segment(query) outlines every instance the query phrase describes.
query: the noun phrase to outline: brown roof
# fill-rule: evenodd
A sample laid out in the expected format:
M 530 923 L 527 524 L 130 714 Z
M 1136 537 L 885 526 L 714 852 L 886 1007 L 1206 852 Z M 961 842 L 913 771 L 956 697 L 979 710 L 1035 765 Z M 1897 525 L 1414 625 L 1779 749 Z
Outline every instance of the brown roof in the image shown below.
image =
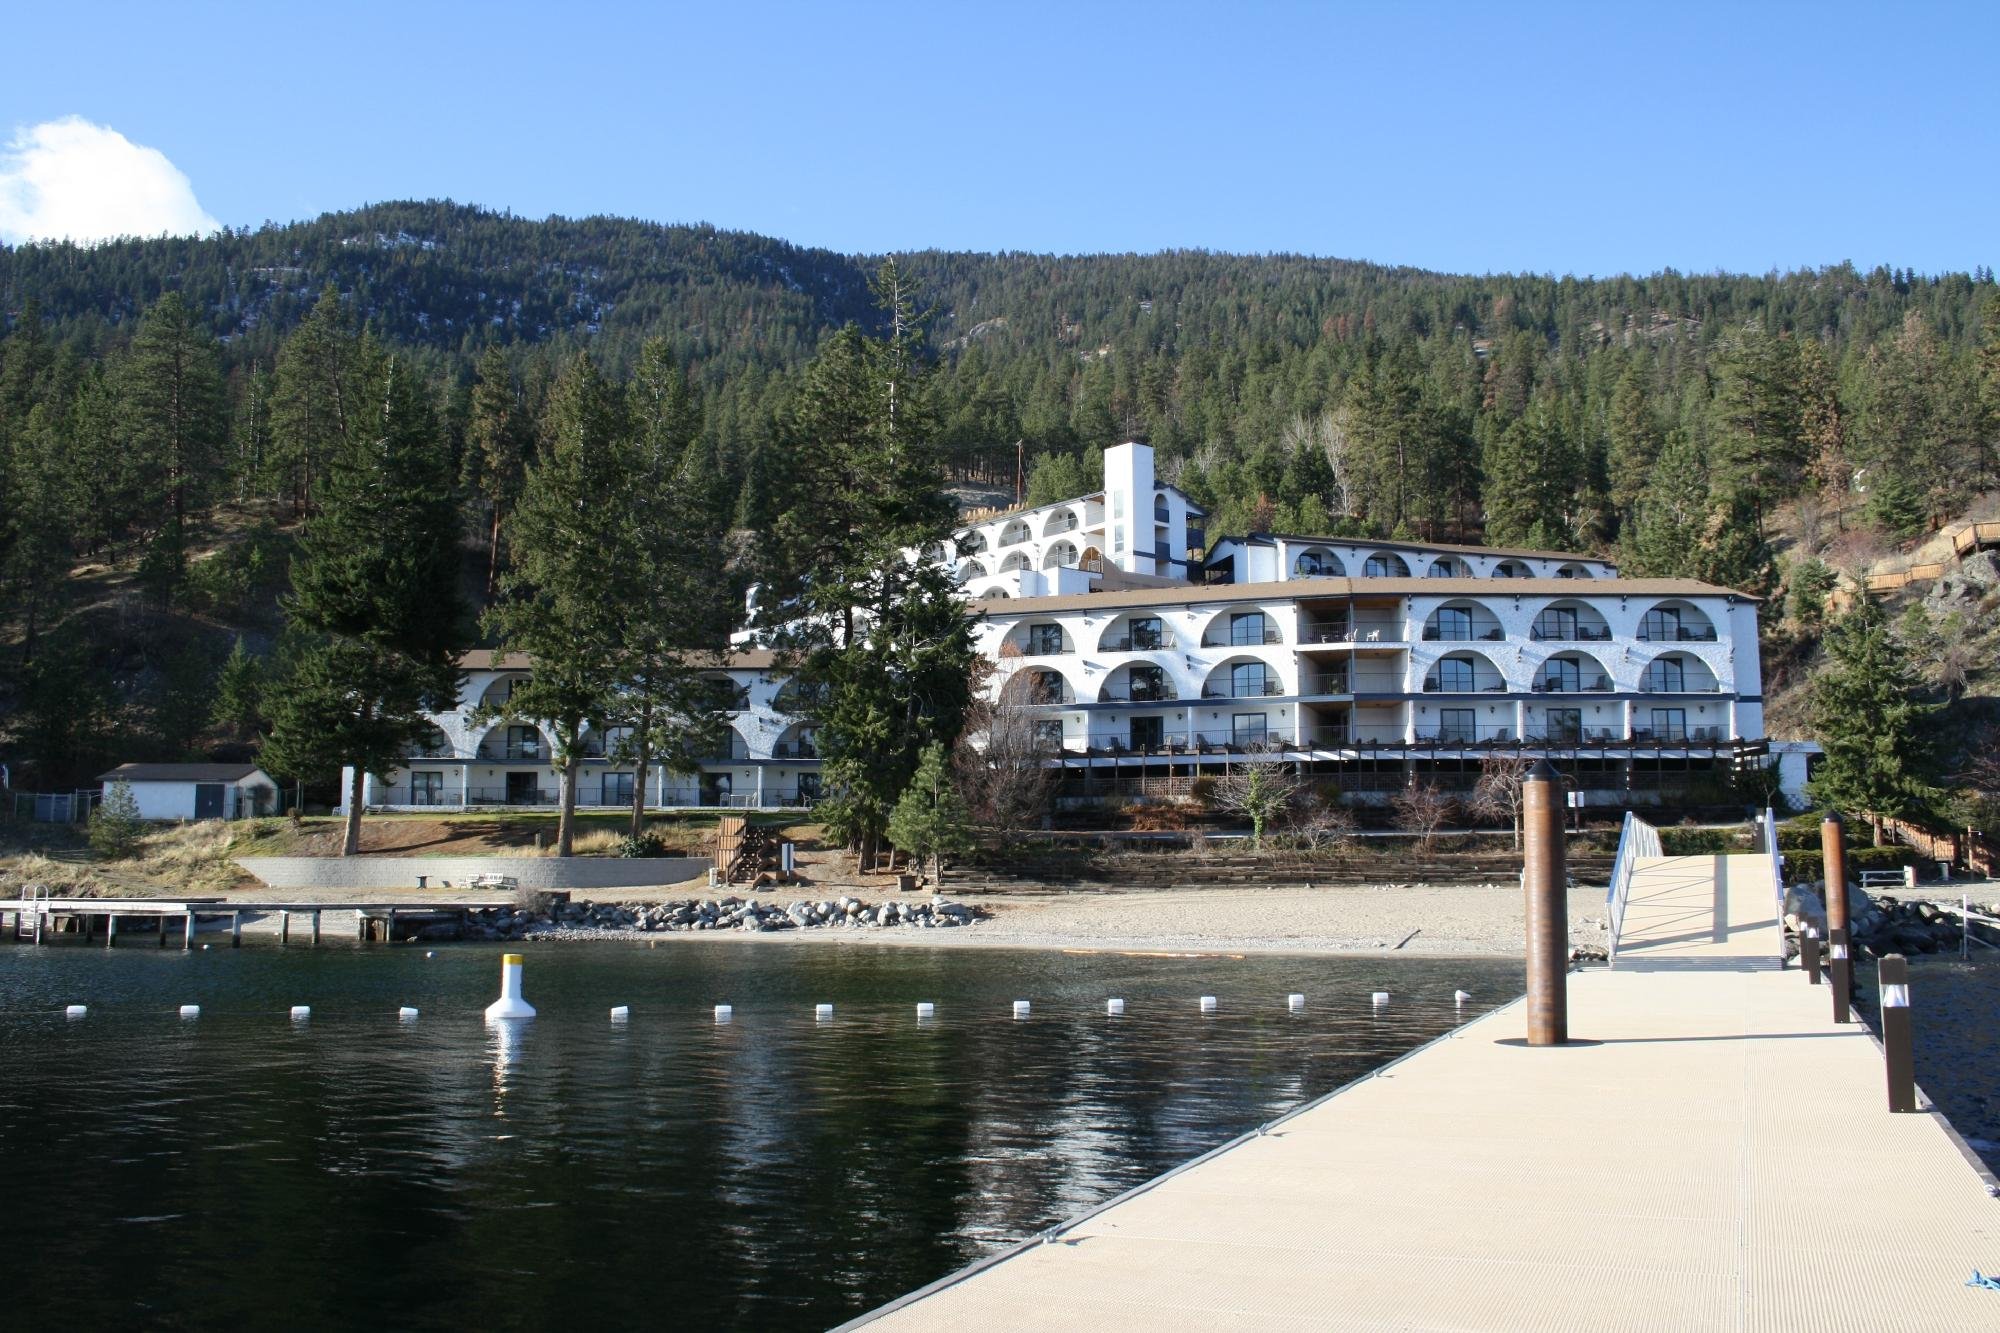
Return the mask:
M 1345 546 L 1359 550 L 1434 551 L 1440 553 L 1584 561 L 1615 566 L 1616 560 L 1584 553 L 1434 542 L 1417 542 L 1395 539 L 1374 540 L 1365 538 L 1254 532 L 1246 535 L 1219 538 L 1218 543 L 1233 539 L 1248 542 L 1271 540 Z
M 460 655 L 459 664 L 465 670 L 530 670 L 533 663 L 527 654 L 515 652 L 502 653 L 492 649 L 471 649 Z M 770 650 L 757 649 L 733 652 L 726 655 L 722 663 L 723 667 L 737 669 L 769 669 L 776 665 L 776 654 Z
M 262 773 L 257 765 L 250 763 L 127 763 L 97 777 L 98 782 L 120 781 L 133 782 L 233 782 Z
M 1734 597 L 1756 602 L 1761 598 L 1693 580 L 1669 579 L 1543 579 L 1315 578 L 1250 584 L 1192 585 L 974 602 L 975 609 L 997 614 L 1034 613 L 1097 608 L 1154 607 L 1255 601 L 1336 598 L 1398 597 L 1424 595 L 1465 596 L 1693 596 Z

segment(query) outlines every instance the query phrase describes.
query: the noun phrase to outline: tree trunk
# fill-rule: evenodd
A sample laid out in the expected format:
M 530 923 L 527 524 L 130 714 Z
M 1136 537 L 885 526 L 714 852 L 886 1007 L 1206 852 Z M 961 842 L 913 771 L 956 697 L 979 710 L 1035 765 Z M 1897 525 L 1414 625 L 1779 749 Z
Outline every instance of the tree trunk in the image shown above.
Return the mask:
M 557 846 L 557 856 L 567 858 L 573 854 L 573 845 L 575 810 L 575 786 L 576 764 L 573 760 L 559 769 L 560 807 Z
M 497 499 L 493 505 L 493 513 L 489 541 L 489 564 L 486 583 L 486 593 L 489 599 L 493 596 L 497 575 L 497 556 L 501 525 L 501 507 Z
M 650 756 L 650 724 L 651 706 L 650 702 L 642 707 L 638 725 L 635 729 L 635 770 L 630 822 L 630 836 L 635 839 L 643 835 L 645 824 L 646 788 Z
M 366 774 L 364 769 L 357 766 L 353 772 L 348 793 L 341 856 L 356 856 L 360 850 L 360 831 L 364 785 Z

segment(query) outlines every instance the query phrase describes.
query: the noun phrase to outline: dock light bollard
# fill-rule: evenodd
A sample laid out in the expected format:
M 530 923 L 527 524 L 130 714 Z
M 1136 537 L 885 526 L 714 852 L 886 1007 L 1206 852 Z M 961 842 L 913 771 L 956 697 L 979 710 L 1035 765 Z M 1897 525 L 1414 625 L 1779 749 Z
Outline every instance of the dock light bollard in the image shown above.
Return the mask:
M 1526 902 L 1527 1042 L 1530 1046 L 1564 1045 L 1568 1040 L 1567 1007 L 1568 933 L 1566 853 L 1562 795 L 1557 774 L 1544 758 L 1532 766 L 1523 785 L 1524 889 Z
M 1106 1013 L 1113 1016 L 1124 1015 L 1126 1006 L 1123 998 L 1108 998 L 1106 1004 Z
M 1817 928 L 1807 924 L 1800 934 L 1800 961 L 1811 985 L 1817 986 L 1822 984 L 1821 964 L 1821 949 Z
M 1851 1021 L 1850 1006 L 1850 990 L 1852 983 L 1852 964 L 1849 953 L 1850 947 L 1847 929 L 1842 927 L 1830 931 L 1828 955 L 1829 984 L 1832 993 L 1834 1021 L 1838 1024 L 1845 1024 Z
M 1199 1000 L 1199 1010 L 1204 1013 L 1215 1013 L 1217 1008 L 1217 1001 L 1215 996 L 1202 996 Z
M 1850 929 L 1845 856 L 1844 821 L 1838 811 L 1827 813 L 1821 824 L 1821 832 L 1825 897 L 1826 921 L 1830 940 L 1833 931 Z
M 1907 959 L 1901 954 L 1889 954 L 1880 959 L 1878 966 L 1879 1000 L 1883 1047 L 1885 1058 L 1889 1110 L 1893 1113 L 1915 1113 L 1917 1109 L 1914 1069 L 1913 1039 Z
M 524 1000 L 522 991 L 523 955 L 515 953 L 503 954 L 500 997 L 483 1012 L 488 1022 L 504 1020 L 529 1019 L 535 1016 L 536 1010 Z
M 1021 1020 L 1030 1016 L 1030 1000 L 1014 1000 L 1012 1006 L 1012 1013 L 1014 1018 Z

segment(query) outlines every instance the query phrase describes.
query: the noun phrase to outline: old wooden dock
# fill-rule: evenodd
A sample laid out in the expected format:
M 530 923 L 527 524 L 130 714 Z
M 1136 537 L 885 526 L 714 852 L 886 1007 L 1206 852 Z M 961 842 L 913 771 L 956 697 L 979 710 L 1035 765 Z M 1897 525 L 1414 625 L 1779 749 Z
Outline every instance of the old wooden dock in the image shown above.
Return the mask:
M 227 922 L 231 946 L 239 945 L 245 926 L 273 921 L 281 943 L 291 944 L 295 927 L 313 945 L 321 944 L 326 923 L 335 922 L 355 939 L 389 941 L 433 923 L 461 923 L 471 911 L 513 905 L 512 897 L 352 901 L 248 902 L 216 898 L 150 899 L 35 897 L 0 902 L 0 937 L 42 944 L 53 938 L 80 936 L 89 943 L 101 936 L 106 949 L 116 945 L 122 926 L 129 931 L 136 923 L 163 948 L 177 938 L 181 948 L 190 950 L 203 923 Z

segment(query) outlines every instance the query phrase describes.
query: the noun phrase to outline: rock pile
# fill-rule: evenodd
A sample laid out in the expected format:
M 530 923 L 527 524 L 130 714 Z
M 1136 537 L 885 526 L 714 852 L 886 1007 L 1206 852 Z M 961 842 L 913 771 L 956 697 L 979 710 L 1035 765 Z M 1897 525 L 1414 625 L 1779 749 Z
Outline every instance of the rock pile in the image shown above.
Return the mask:
M 465 934 L 468 939 L 498 940 L 598 938 L 636 933 L 741 930 L 766 932 L 796 929 L 852 929 L 890 927 L 934 929 L 971 925 L 976 917 L 975 910 L 939 897 L 926 902 L 867 904 L 851 897 L 813 902 L 801 900 L 784 905 L 732 896 L 718 899 L 693 899 L 669 902 L 613 904 L 571 901 L 540 912 L 506 907 L 469 912 Z
M 1869 896 L 1857 889 L 1849 888 L 1849 913 L 1853 943 L 1860 956 L 1878 958 L 1894 952 L 1906 955 L 1958 951 L 1963 930 L 1956 912 L 1941 909 L 1928 902 Z M 1825 911 L 1820 895 L 1821 884 L 1788 889 L 1784 922 L 1789 952 L 1795 955 L 1797 930 L 1809 922 L 1826 938 Z M 2000 917 L 1995 905 L 1974 904 L 1971 911 Z

